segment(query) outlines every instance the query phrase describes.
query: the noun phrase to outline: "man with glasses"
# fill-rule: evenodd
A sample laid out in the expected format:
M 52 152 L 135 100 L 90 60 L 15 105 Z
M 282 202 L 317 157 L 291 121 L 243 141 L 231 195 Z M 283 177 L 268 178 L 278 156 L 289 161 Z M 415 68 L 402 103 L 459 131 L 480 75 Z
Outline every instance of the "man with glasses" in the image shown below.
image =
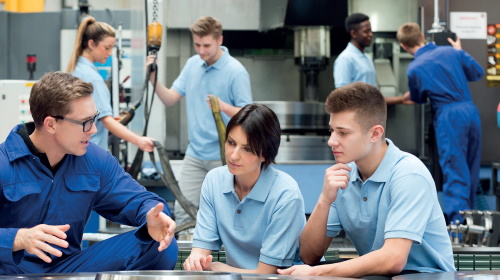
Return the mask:
M 0 144 L 0 274 L 55 273 L 90 272 L 116 270 L 173 269 L 177 259 L 178 248 L 174 237 L 175 222 L 169 217 L 170 211 L 165 201 L 141 186 L 126 173 L 113 156 L 89 141 L 97 131 L 95 124 L 98 113 L 92 96 L 93 86 L 67 73 L 51 72 L 43 76 L 32 88 L 30 98 L 30 108 L 34 122 L 17 125 L 11 132 L 4 143 Z M 137 229 L 102 241 L 84 250 L 80 246 L 84 229 L 92 210 L 111 221 L 137 227 Z

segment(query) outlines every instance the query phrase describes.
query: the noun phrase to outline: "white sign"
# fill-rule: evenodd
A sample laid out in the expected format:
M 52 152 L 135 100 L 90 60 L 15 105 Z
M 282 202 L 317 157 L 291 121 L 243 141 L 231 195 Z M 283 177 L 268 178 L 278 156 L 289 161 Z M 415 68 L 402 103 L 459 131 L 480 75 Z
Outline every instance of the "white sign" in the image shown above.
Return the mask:
M 486 39 L 487 21 L 487 12 L 450 12 L 450 30 L 458 35 L 459 38 L 464 39 Z

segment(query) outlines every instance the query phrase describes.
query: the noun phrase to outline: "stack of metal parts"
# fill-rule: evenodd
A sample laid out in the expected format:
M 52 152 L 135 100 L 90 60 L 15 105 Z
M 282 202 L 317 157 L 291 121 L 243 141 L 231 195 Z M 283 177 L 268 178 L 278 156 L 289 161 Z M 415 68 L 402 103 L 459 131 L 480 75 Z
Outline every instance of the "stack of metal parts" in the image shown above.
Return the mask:
M 500 211 L 494 211 L 466 210 L 460 212 L 464 217 L 464 223 L 457 222 L 449 224 L 448 229 L 453 246 L 466 246 L 489 247 L 499 247 L 500 217 Z

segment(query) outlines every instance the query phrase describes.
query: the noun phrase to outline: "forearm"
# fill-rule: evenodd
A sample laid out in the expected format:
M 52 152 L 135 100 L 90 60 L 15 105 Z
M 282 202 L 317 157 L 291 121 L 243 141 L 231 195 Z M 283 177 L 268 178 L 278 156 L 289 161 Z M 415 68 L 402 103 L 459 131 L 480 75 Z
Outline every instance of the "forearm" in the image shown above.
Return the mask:
M 391 105 L 402 104 L 404 99 L 403 100 L 403 96 L 395 96 L 393 97 L 385 97 L 385 100 L 387 105 Z
M 117 121 L 112 117 L 111 116 L 108 116 L 101 118 L 101 120 L 106 129 L 107 129 L 114 135 L 122 139 L 135 145 L 137 145 L 140 136 L 139 136 L 131 131 L 126 127 Z
M 155 91 L 157 95 L 164 105 L 168 107 L 173 105 L 181 98 L 173 98 L 180 94 L 177 93 L 173 90 L 168 88 L 159 81 L 157 81 Z M 155 85 L 154 77 L 152 73 L 150 80 L 150 81 L 153 86 Z
M 321 195 L 300 236 L 300 256 L 303 262 L 307 264 L 314 264 L 318 263 L 324 254 L 331 239 L 326 236 L 326 228 L 330 206 L 330 204 L 321 200 Z
M 317 266 L 317 275 L 326 276 L 349 277 L 356 278 L 368 275 L 391 275 L 400 273 L 405 267 L 412 241 L 404 239 L 387 239 L 385 244 L 381 249 L 373 251 L 363 256 L 339 263 Z M 388 245 L 387 240 L 390 240 Z
M 223 106 L 219 108 L 221 109 L 221 111 L 228 115 L 230 118 L 234 116 L 237 112 L 238 113 L 241 108 L 242 107 L 236 107 L 224 102 Z

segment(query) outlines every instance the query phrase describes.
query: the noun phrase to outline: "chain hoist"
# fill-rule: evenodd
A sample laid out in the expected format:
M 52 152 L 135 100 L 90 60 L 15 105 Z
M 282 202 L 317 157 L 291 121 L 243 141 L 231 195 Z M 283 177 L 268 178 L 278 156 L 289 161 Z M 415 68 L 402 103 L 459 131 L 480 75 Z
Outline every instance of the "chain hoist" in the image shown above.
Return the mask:
M 160 48 L 161 47 L 162 33 L 162 25 L 157 21 L 158 13 L 158 0 L 153 0 L 153 21 L 148 26 L 148 38 L 147 43 L 148 47 L 148 51 L 152 53 L 156 53 Z

